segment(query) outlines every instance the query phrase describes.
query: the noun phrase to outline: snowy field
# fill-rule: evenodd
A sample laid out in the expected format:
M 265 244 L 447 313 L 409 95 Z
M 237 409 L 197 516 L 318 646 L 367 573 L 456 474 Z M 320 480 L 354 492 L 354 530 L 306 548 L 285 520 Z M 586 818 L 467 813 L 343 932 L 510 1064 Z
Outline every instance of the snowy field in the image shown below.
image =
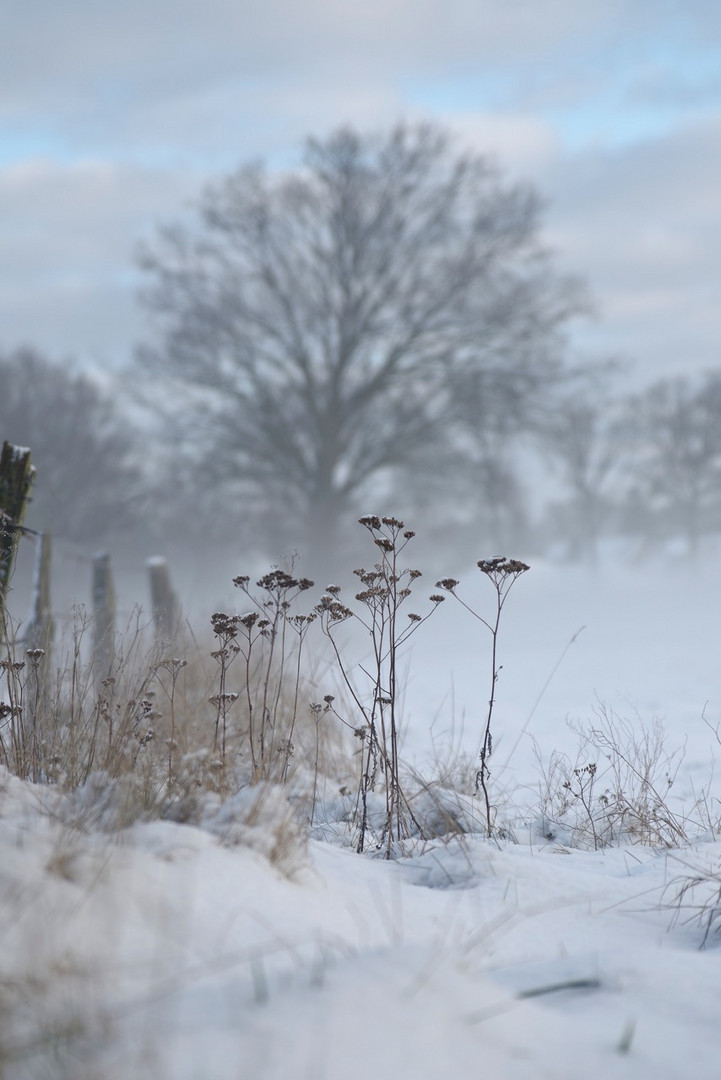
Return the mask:
M 712 761 L 721 751 L 712 729 L 721 719 L 718 619 L 721 579 L 718 559 L 666 558 L 640 567 L 619 552 L 592 575 L 577 568 L 538 563 L 514 585 L 501 628 L 493 774 L 504 838 L 488 842 L 470 799 L 461 804 L 478 831 L 409 842 L 405 857 L 391 862 L 353 852 L 331 791 L 308 841 L 276 789 L 258 794 L 258 814 L 248 815 L 248 792 L 197 827 L 164 820 L 111 829 L 112 799 L 90 802 L 0 776 L 0 890 L 4 925 L 0 956 L 0 1076 L 5 1080 L 337 1080 L 484 1076 L 490 1080 L 630 1078 L 634 1080 L 715 1080 L 721 1073 L 721 951 L 695 916 L 719 889 L 711 882 L 677 900 L 684 880 L 709 870 L 721 874 L 721 843 L 703 825 L 721 816 Z M 686 744 L 674 783 L 661 793 L 689 840 L 675 847 L 627 841 L 600 850 L 572 845 L 585 834 L 545 820 L 538 808 L 544 786 L 538 761 L 559 750 L 574 761 L 579 738 L 567 724 L 592 725 L 603 712 L 637 734 L 663 721 L 669 753 Z M 488 646 L 484 630 L 449 599 L 419 633 L 407 661 L 405 757 L 420 769 L 462 773 L 462 754 L 475 752 L 488 693 Z M 463 593 L 480 608 L 491 591 L 475 570 L 463 582 Z M 598 792 L 607 766 L 600 754 Z

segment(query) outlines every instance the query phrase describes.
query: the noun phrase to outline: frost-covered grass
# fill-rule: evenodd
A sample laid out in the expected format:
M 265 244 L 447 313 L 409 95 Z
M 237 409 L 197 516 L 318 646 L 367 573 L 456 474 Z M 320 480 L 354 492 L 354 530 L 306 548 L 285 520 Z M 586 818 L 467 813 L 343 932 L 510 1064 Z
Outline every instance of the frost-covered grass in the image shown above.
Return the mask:
M 492 837 L 476 775 L 488 712 L 488 641 L 446 603 L 398 659 L 398 778 L 407 826 L 388 854 L 388 800 L 382 777 L 365 789 L 366 853 L 356 854 L 367 742 L 351 730 L 353 698 L 318 657 L 299 682 L 289 638 L 282 681 L 262 637 L 253 644 L 251 706 L 265 701 L 265 765 L 251 759 L 242 650 L 234 655 L 221 692 L 218 640 L 166 655 L 126 648 L 112 691 L 117 711 L 97 710 L 97 694 L 80 649 L 74 690 L 83 710 L 67 713 L 73 668 L 63 661 L 58 698 L 44 699 L 43 725 L 25 728 L 45 756 L 7 757 L 0 775 L 0 894 L 4 935 L 0 953 L 0 1078 L 187 1079 L 476 1076 L 504 1077 L 716 1078 L 719 1058 L 717 951 L 721 870 L 718 791 L 713 774 L 718 708 L 716 571 L 666 562 L 642 568 L 615 558 L 592 580 L 573 568 L 538 564 L 515 589 L 501 629 L 488 782 L 494 813 Z M 363 704 L 369 666 L 363 627 L 339 640 Z M 54 773 L 42 732 L 53 734 Z M 223 714 L 218 693 L 237 694 Z M 114 722 L 126 713 L 141 724 Z M 654 699 L 669 701 L 663 716 Z

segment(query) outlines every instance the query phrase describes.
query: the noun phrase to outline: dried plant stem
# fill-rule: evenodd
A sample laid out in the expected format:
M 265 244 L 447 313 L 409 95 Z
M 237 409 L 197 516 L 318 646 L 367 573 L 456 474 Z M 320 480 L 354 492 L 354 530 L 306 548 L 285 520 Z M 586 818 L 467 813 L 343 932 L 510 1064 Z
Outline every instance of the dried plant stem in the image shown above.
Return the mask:
M 385 803 L 385 821 L 379 843 L 389 859 L 396 842 L 409 834 L 411 824 L 419 828 L 402 790 L 399 754 L 399 712 L 397 674 L 398 651 L 430 613 L 424 617 L 409 613 L 409 623 L 401 627 L 399 620 L 401 607 L 411 593 L 410 583 L 422 575 L 419 571 L 400 567 L 399 557 L 415 534 L 404 528 L 403 522 L 395 518 L 370 515 L 360 519 L 360 524 L 367 529 L 381 557 L 370 569 L 354 570 L 363 587 L 354 597 L 364 610 L 363 614 L 346 607 L 338 598 L 339 586 L 329 586 L 316 609 L 321 619 L 321 627 L 331 643 L 341 676 L 363 721 L 361 726 L 351 725 L 362 744 L 361 754 L 362 766 L 357 802 L 359 813 L 358 852 L 364 851 L 369 825 L 368 795 L 375 789 L 379 769 L 382 774 Z M 335 637 L 335 628 L 349 619 L 355 619 L 364 629 L 370 640 L 372 663 L 359 667 L 369 684 L 369 694 L 367 698 L 359 692 L 350 676 L 348 666 Z M 433 597 L 434 605 L 444 597 Z
M 504 605 L 513 585 L 520 575 L 529 569 L 528 565 L 516 559 L 509 559 L 503 555 L 478 561 L 477 566 L 493 585 L 496 596 L 495 614 L 491 622 L 487 620 L 461 598 L 456 591 L 459 582 L 451 577 L 437 581 L 437 587 L 447 591 L 475 618 L 491 633 L 491 676 L 487 712 L 479 751 L 480 767 L 476 774 L 475 793 L 482 792 L 485 807 L 487 835 L 491 837 L 493 830 L 493 809 L 491 803 L 489 783 L 490 777 L 489 761 L 493 752 L 492 723 L 496 698 L 496 687 L 500 671 L 497 658 L 500 622 Z

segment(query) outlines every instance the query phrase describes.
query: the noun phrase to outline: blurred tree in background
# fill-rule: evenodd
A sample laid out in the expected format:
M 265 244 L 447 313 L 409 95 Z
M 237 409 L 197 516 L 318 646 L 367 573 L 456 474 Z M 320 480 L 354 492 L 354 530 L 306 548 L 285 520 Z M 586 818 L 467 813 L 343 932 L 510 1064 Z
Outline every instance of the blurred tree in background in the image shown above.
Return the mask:
M 630 483 L 626 499 L 627 523 L 642 527 L 648 543 L 684 537 L 690 554 L 696 552 L 703 536 L 721 531 L 721 371 L 712 371 L 698 378 L 677 377 L 658 381 L 641 393 L 631 397 L 626 403 L 626 426 L 631 436 L 627 465 L 627 476 Z
M 344 127 L 324 139 L 309 139 L 301 165 L 293 172 L 270 175 L 259 165 L 242 168 L 205 192 L 192 223 L 167 226 L 141 256 L 150 284 L 143 297 L 158 322 L 158 344 L 138 351 L 142 371 L 157 378 L 151 398 L 170 418 L 186 482 L 274 538 L 317 551 L 332 549 L 340 525 L 368 503 L 404 513 L 415 508 L 439 523 L 450 513 L 474 524 L 503 516 L 504 505 L 519 507 L 519 490 L 509 449 L 524 433 L 540 431 L 567 376 L 565 328 L 584 305 L 579 284 L 560 274 L 539 241 L 540 199 L 529 186 L 506 183 L 486 158 L 458 151 L 447 132 L 420 124 L 366 137 Z
M 139 466 L 139 449 L 134 430 L 93 378 L 67 370 L 67 365 L 55 364 L 31 348 L 21 348 L 0 355 L 0 438 L 30 448 L 37 475 L 26 520 L 28 526 L 90 547 L 123 537 L 139 528 L 144 508 L 144 483 Z
M 544 428 L 544 447 L 560 479 L 565 498 L 552 504 L 549 515 L 554 519 L 553 538 L 565 541 L 567 557 L 574 561 L 586 561 L 592 565 L 597 563 L 599 542 L 604 535 L 609 535 L 617 527 L 615 499 L 618 493 L 620 480 L 628 466 L 628 453 L 631 436 L 625 421 L 620 415 L 620 406 L 597 386 L 593 389 L 589 385 L 583 394 L 576 394 L 559 402 L 558 408 L 549 416 Z

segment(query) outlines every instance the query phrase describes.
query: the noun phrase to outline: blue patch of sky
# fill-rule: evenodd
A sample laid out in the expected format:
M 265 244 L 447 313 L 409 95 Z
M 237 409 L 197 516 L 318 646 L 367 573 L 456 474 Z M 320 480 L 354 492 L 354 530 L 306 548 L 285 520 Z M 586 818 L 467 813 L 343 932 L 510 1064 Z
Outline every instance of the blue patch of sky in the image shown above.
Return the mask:
M 612 148 L 662 136 L 692 114 L 700 115 L 721 109 L 721 42 L 690 37 L 684 23 L 661 24 L 656 34 L 635 34 L 610 40 L 578 42 L 578 49 L 528 59 L 524 65 L 511 61 L 503 65 L 479 61 L 477 70 L 465 63 L 463 72 L 429 83 L 414 82 L 404 88 L 411 101 L 435 113 L 470 112 L 532 115 L 546 121 L 560 136 L 571 152 L 599 142 Z
M 29 158 L 48 158 L 70 162 L 76 157 L 60 138 L 40 129 L 36 130 L 16 131 L 0 129 L 0 167 L 7 167 Z

